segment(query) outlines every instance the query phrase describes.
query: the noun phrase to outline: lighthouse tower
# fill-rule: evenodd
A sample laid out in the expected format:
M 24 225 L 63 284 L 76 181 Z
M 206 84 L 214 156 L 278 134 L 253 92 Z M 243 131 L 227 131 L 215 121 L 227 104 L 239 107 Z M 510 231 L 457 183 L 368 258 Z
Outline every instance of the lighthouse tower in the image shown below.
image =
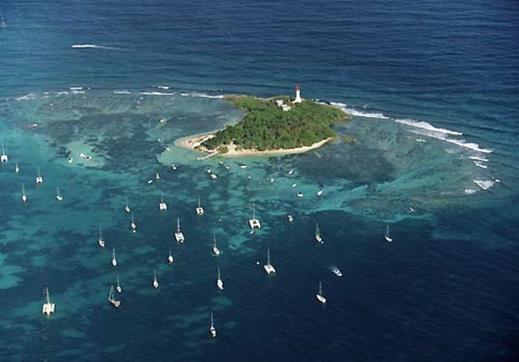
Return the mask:
M 295 98 L 293 102 L 294 103 L 301 103 L 302 101 L 302 99 L 300 93 L 300 87 L 301 86 L 297 85 L 295 87 Z

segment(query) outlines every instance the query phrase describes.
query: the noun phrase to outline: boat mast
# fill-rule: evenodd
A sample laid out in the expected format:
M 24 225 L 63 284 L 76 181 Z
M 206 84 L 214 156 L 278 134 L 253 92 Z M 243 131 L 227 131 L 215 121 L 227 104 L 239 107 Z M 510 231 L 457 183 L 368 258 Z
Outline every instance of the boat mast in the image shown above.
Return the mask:
M 319 281 L 319 295 L 323 296 L 322 295 L 322 283 L 323 282 Z
M 267 250 L 267 265 L 270 265 L 270 251 L 268 247 Z
M 180 222 L 178 217 L 177 220 L 177 233 L 180 233 Z
M 213 312 L 211 312 L 211 326 L 209 327 L 214 328 L 214 319 Z

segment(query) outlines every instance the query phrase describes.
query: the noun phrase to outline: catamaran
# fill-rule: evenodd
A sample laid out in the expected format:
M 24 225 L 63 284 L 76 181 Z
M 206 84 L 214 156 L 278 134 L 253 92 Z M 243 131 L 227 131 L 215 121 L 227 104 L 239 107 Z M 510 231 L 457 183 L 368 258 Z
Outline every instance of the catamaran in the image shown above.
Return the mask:
M 214 326 L 214 319 L 213 312 L 211 312 L 211 316 L 210 323 L 209 333 L 212 338 L 215 338 L 217 335 L 216 328 Z
M 42 184 L 43 182 L 43 177 L 41 175 L 39 165 L 37 168 L 37 175 L 35 179 L 36 184 Z
M 49 292 L 48 288 L 45 288 L 45 293 L 44 291 L 45 298 L 45 302 L 42 307 L 42 314 L 49 316 L 55 312 L 55 303 L 51 303 L 50 298 Z
M 259 219 L 256 218 L 255 213 L 255 202 L 253 202 L 252 209 L 253 213 L 252 218 L 248 220 L 249 225 L 252 230 L 256 229 L 255 228 L 259 229 L 261 228 L 261 224 L 259 220 Z
M 115 248 L 112 248 L 112 260 L 111 262 L 113 267 L 116 267 L 117 266 L 117 262 L 115 254 Z
M 167 211 L 167 205 L 164 200 L 164 195 L 162 192 L 161 196 L 161 200 L 159 204 L 159 210 L 162 211 Z
M 321 244 L 324 244 L 324 240 L 322 238 L 320 234 L 320 231 L 318 223 L 316 223 L 315 238 L 316 241 Z
M 220 270 L 218 266 L 217 273 L 217 280 L 216 284 L 218 289 L 223 290 L 224 288 L 223 280 L 221 279 Z
M 267 273 L 267 274 L 271 275 L 276 273 L 276 270 L 272 264 L 271 265 L 270 258 L 270 250 L 271 249 L 267 248 L 267 262 L 264 266 L 264 268 Z
M 386 228 L 386 232 L 384 236 L 385 240 L 388 242 L 392 242 L 392 237 L 390 236 L 389 225 L 387 225 Z
M 217 247 L 215 235 L 213 235 L 213 244 L 212 251 L 213 255 L 218 256 L 220 255 L 220 251 L 218 247 Z
M 202 206 L 201 208 L 201 204 L 200 195 L 198 198 L 198 205 L 195 210 L 197 215 L 201 216 L 202 215 L 204 214 L 204 210 Z
M 61 193 L 60 192 L 59 187 L 56 187 L 56 200 L 61 201 L 63 201 L 63 197 Z
M 8 156 L 5 151 L 4 143 L 2 141 L 2 151 L 0 155 L 0 162 L 3 163 L 7 163 L 8 161 Z
M 124 209 L 126 213 L 130 213 L 131 212 L 131 208 L 129 207 L 128 198 L 125 198 L 126 202 Z
M 117 280 L 116 289 L 118 293 L 122 293 L 123 290 L 121 285 L 120 282 L 119 274 L 117 274 Z
M 156 273 L 154 270 L 154 275 L 152 284 L 153 288 L 157 289 L 159 286 L 159 285 Z
M 169 249 L 169 253 L 167 258 L 168 262 L 168 264 L 173 264 L 174 260 L 172 253 L 171 249 L 170 251 Z
M 130 227 L 133 233 L 137 232 L 136 231 L 137 226 L 134 219 L 134 214 L 132 211 L 131 216 L 131 220 Z
M 177 218 L 177 230 L 174 234 L 175 238 L 178 243 L 183 244 L 185 240 L 184 235 L 181 230 L 180 227 L 180 220 L 181 219 Z
M 99 232 L 98 243 L 100 247 L 105 247 L 105 243 L 106 243 L 103 237 L 102 232 L 101 226 L 99 226 Z
M 22 191 L 21 200 L 23 203 L 27 203 L 28 199 L 25 189 L 24 184 L 22 184 Z
M 117 308 L 119 307 L 121 303 L 120 301 L 115 299 L 113 295 L 114 293 L 114 289 L 112 284 L 110 287 L 110 290 L 108 296 L 108 301 L 113 307 Z
M 319 282 L 319 290 L 317 295 L 316 293 L 316 297 L 319 302 L 323 304 L 325 304 L 327 300 L 326 299 L 323 295 L 322 292 L 322 284 L 320 280 Z

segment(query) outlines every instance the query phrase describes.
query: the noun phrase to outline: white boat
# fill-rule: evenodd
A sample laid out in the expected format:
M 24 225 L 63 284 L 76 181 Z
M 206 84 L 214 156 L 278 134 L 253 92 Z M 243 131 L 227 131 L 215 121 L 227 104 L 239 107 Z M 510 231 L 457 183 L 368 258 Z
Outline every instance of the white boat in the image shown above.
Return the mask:
M 114 294 L 114 290 L 113 285 L 111 285 L 108 297 L 108 301 L 113 307 L 117 308 L 119 307 L 121 303 L 120 301 L 115 299 L 113 295 Z
M 293 188 L 295 188 L 297 185 L 297 183 L 294 183 L 290 186 Z
M 147 184 L 152 184 L 153 183 L 153 179 L 151 179 L 147 181 Z
M 99 227 L 99 232 L 98 243 L 100 247 L 105 247 L 105 243 L 106 243 L 104 239 L 102 234 L 102 230 L 100 226 Z
M 223 280 L 221 278 L 220 270 L 218 266 L 217 275 L 217 280 L 216 284 L 218 289 L 223 290 L 224 288 Z
M 152 284 L 153 288 L 157 289 L 159 286 L 159 285 L 156 273 L 154 270 L 154 275 Z
M 253 232 L 254 229 L 259 229 L 261 228 L 261 224 L 259 220 L 259 219 L 256 218 L 255 213 L 255 202 L 253 202 L 252 209 L 253 213 L 252 218 L 248 220 L 249 225 Z
M 161 200 L 159 204 L 159 210 L 162 211 L 167 211 L 167 205 L 164 200 L 164 195 L 162 192 L 161 196 Z
M 124 209 L 124 210 L 126 213 L 130 213 L 131 211 L 131 209 L 128 202 L 128 198 L 125 198 L 126 203 Z
M 392 237 L 390 236 L 389 225 L 387 225 L 386 228 L 386 232 L 384 236 L 384 239 L 388 242 L 392 242 Z
M 338 277 L 342 277 L 342 273 L 339 268 L 335 265 L 330 265 L 329 267 L 330 271 L 336 275 Z
M 305 195 L 301 192 L 298 192 L 297 195 L 297 197 L 301 198 Z
M 180 220 L 181 219 L 177 218 L 177 229 L 174 235 L 177 242 L 181 244 L 184 243 L 185 240 L 184 235 L 181 230 L 180 227 Z
M 117 274 L 117 281 L 116 290 L 118 293 L 122 293 L 123 290 L 121 285 L 120 282 L 119 274 Z
M 173 264 L 174 260 L 172 253 L 172 252 L 170 249 L 169 252 L 167 259 L 169 265 L 170 263 L 170 265 Z
M 135 234 L 137 226 L 134 219 L 134 214 L 132 211 L 131 216 L 131 220 L 130 227 L 133 233 L 134 232 Z
M 247 168 L 247 165 L 242 163 L 238 166 L 243 169 Z
M 294 173 L 294 169 L 290 169 L 287 173 L 289 175 L 293 175 Z
M 116 267 L 117 265 L 117 260 L 115 254 L 115 248 L 112 248 L 112 258 L 111 263 L 113 267 Z
M 325 191 L 321 189 L 321 190 L 318 191 L 316 195 L 318 197 L 322 196 L 324 192 Z
M 63 201 L 63 197 L 60 192 L 59 187 L 57 187 L 56 190 L 56 200 L 61 201 Z
M 17 162 L 15 164 L 15 171 L 16 175 L 18 172 L 19 174 L 20 168 Z
M 210 176 L 212 180 L 214 180 L 218 179 L 218 176 L 216 174 L 212 173 L 211 172 Z
M 320 234 L 320 231 L 318 223 L 316 223 L 315 235 L 315 239 L 318 243 L 323 244 L 324 244 L 324 241 Z
M 198 205 L 195 210 L 197 215 L 201 216 L 202 215 L 204 214 L 204 209 L 205 208 L 201 207 L 200 195 L 198 198 Z
M 2 151 L 0 155 L 0 162 L 3 163 L 7 163 L 8 161 L 8 156 L 5 151 L 4 143 L 2 141 Z
M 214 326 L 214 319 L 213 312 L 211 312 L 211 316 L 210 323 L 209 333 L 212 338 L 215 338 L 217 335 L 216 328 Z
M 218 247 L 217 248 L 216 239 L 214 235 L 213 236 L 213 244 L 212 251 L 213 255 L 218 256 L 220 255 L 220 251 Z
M 45 296 L 45 301 L 42 307 L 42 314 L 49 316 L 55 312 L 55 303 L 53 303 L 50 301 L 50 297 L 48 288 L 45 288 L 44 294 Z
M 171 167 L 172 170 L 175 171 L 177 170 L 177 166 L 174 164 L 172 164 Z
M 289 214 L 287 217 L 289 223 L 290 221 L 290 223 L 293 222 L 294 219 L 292 215 Z
M 40 172 L 40 168 L 38 166 L 37 171 L 37 175 L 35 179 L 36 184 L 42 184 L 43 182 L 43 177 L 42 177 Z
M 156 172 L 155 175 L 155 180 L 158 180 L 156 181 L 160 180 L 160 176 L 158 172 Z
M 267 248 L 267 262 L 264 266 L 265 272 L 266 270 L 267 274 L 272 275 L 276 273 L 276 270 L 272 264 L 271 265 L 270 258 L 270 250 L 271 249 Z
M 67 159 L 67 161 L 69 164 L 73 162 L 73 158 L 71 157 Z
M 326 299 L 323 295 L 322 292 L 322 284 L 320 280 L 319 282 L 319 290 L 317 295 L 316 293 L 316 297 L 319 302 L 323 304 L 325 304 L 327 300 Z
M 27 203 L 28 199 L 25 189 L 24 185 L 22 183 L 22 191 L 21 200 L 23 203 Z

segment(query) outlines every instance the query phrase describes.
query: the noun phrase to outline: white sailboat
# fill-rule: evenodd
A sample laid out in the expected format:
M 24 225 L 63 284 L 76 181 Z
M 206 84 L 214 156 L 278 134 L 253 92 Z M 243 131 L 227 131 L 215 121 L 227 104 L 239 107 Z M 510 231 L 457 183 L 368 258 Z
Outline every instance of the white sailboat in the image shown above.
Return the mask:
M 21 200 L 23 203 L 27 203 L 28 199 L 25 189 L 24 184 L 22 184 L 22 191 Z
M 152 284 L 153 288 L 157 289 L 159 286 L 159 285 L 156 273 L 154 270 L 154 275 Z
M 195 210 L 197 215 L 201 216 L 202 215 L 204 214 L 204 210 L 202 206 L 201 208 L 201 204 L 200 195 L 198 198 L 198 205 Z
M 217 273 L 217 279 L 216 284 L 218 289 L 223 290 L 224 288 L 223 280 L 221 278 L 220 270 L 218 266 Z
M 213 255 L 218 256 L 220 255 L 220 251 L 218 247 L 217 247 L 215 235 L 213 235 L 213 244 L 212 251 Z
M 322 238 L 320 234 L 320 231 L 318 223 L 316 223 L 315 238 L 316 241 L 321 244 L 324 244 L 324 240 Z
M 171 249 L 170 251 L 169 249 L 169 253 L 167 258 L 168 264 L 173 264 L 174 260 L 172 253 Z
M 113 267 L 116 267 L 117 265 L 117 260 L 115 254 L 115 248 L 112 248 L 112 258 L 111 263 Z
M 292 223 L 294 219 L 293 220 L 293 216 L 289 214 L 287 217 L 288 218 L 288 222 L 291 223 Z
M 256 218 L 255 211 L 255 202 L 253 202 L 252 209 L 253 212 L 252 217 L 248 221 L 250 227 L 253 231 L 255 228 L 259 229 L 261 228 L 261 224 L 259 220 L 259 219 Z
M 290 169 L 287 173 L 289 175 L 293 175 L 294 173 L 294 169 Z
M 114 293 L 114 289 L 112 284 L 110 287 L 110 290 L 108 296 L 108 301 L 113 307 L 117 308 L 119 307 L 121 303 L 120 301 L 115 299 L 113 295 Z
M 37 168 L 37 175 L 35 179 L 36 184 L 42 184 L 43 182 L 43 177 L 41 175 L 39 165 Z
M 156 181 L 160 180 L 160 176 L 158 172 L 156 172 L 155 175 L 155 180 L 158 180 Z
M 122 293 L 123 290 L 121 285 L 120 282 L 120 278 L 118 273 L 117 275 L 117 282 L 116 289 L 118 293 Z
M 322 190 L 319 190 L 316 194 L 317 197 L 319 197 L 323 195 L 324 191 L 325 190 L 320 189 Z
M 267 248 L 267 262 L 264 266 L 265 272 L 266 270 L 267 274 L 271 275 L 276 273 L 276 269 L 274 267 L 271 263 L 270 258 L 270 250 L 271 249 Z
M 339 268 L 335 265 L 330 265 L 329 267 L 330 271 L 336 275 L 338 277 L 342 277 L 343 274 L 342 273 Z
M 214 319 L 213 312 L 211 312 L 210 324 L 209 333 L 212 338 L 215 338 L 217 335 L 216 328 L 214 326 Z
M 162 192 L 161 196 L 161 200 L 159 204 L 159 210 L 162 211 L 167 211 L 167 205 L 164 200 L 164 195 Z
M 131 211 L 131 209 L 128 202 L 128 198 L 125 198 L 126 202 L 124 209 L 126 213 L 130 213 Z
M 3 141 L 2 144 L 2 151 L 0 155 L 0 162 L 3 163 L 7 163 L 8 161 L 8 156 L 5 151 L 5 147 Z
M 56 187 L 56 196 L 55 196 L 57 201 L 63 201 L 63 197 L 61 193 L 60 192 L 59 187 Z
M 55 312 L 55 303 L 51 303 L 50 298 L 48 287 L 47 289 L 46 287 L 44 293 L 45 297 L 45 301 L 42 307 L 42 314 L 49 316 Z
M 134 232 L 135 234 L 137 226 L 134 219 L 134 214 L 132 211 L 131 216 L 131 220 L 130 227 L 133 233 Z
M 176 241 L 181 244 L 184 243 L 185 240 L 184 235 L 181 230 L 180 227 L 180 220 L 181 219 L 177 218 L 177 229 L 175 233 L 174 234 Z
M 326 299 L 323 295 L 322 292 L 322 284 L 320 280 L 319 282 L 319 290 L 317 295 L 316 293 L 316 297 L 319 302 L 323 304 L 325 304 L 327 300 Z
M 16 175 L 18 172 L 19 174 L 20 168 L 17 162 L 15 164 L 15 171 Z
M 102 232 L 101 226 L 99 226 L 99 232 L 98 243 L 100 247 L 105 247 L 106 242 L 105 241 L 103 237 Z
M 392 242 L 392 240 L 393 240 L 391 236 L 390 237 L 389 225 L 387 225 L 386 228 L 386 232 L 384 236 L 384 239 L 388 242 Z

